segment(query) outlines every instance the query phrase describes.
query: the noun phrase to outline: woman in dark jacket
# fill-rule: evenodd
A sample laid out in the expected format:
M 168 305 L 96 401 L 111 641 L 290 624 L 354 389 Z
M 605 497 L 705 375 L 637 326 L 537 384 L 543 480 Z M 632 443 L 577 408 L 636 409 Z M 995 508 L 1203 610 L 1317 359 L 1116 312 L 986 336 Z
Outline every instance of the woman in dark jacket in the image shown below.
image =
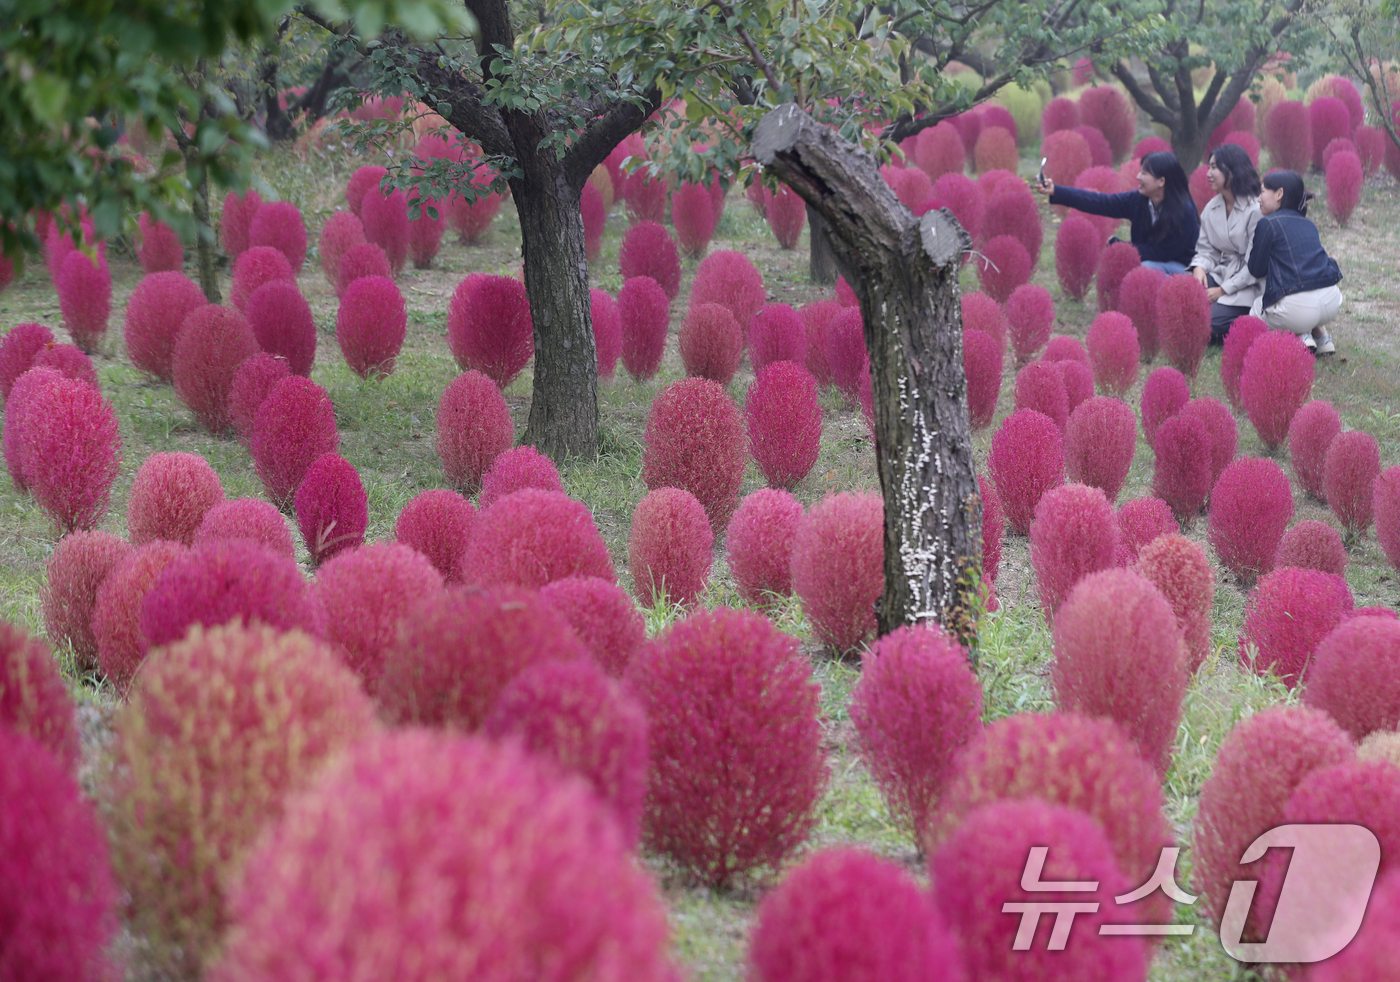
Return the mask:
M 1155 152 L 1142 157 L 1137 191 L 1109 194 L 1071 187 L 1057 186 L 1048 179 L 1038 187 L 1052 205 L 1060 205 L 1096 215 L 1129 220 L 1131 229 L 1130 240 L 1139 252 L 1143 265 L 1159 269 L 1169 274 L 1183 273 L 1193 257 L 1199 232 L 1199 216 L 1189 192 L 1187 177 L 1173 153 Z
M 1256 277 L 1267 277 L 1265 288 L 1252 313 L 1263 318 L 1271 328 L 1292 331 L 1318 355 L 1332 354 L 1336 350 L 1326 326 L 1337 316 L 1343 297 L 1336 285 L 1343 278 L 1336 261 L 1323 250 L 1316 225 L 1306 218 L 1307 202 L 1313 196 L 1306 192 L 1302 178 L 1294 171 L 1273 171 L 1263 178 L 1263 189 L 1259 197 L 1261 217 L 1256 227 L 1248 261 L 1249 272 Z

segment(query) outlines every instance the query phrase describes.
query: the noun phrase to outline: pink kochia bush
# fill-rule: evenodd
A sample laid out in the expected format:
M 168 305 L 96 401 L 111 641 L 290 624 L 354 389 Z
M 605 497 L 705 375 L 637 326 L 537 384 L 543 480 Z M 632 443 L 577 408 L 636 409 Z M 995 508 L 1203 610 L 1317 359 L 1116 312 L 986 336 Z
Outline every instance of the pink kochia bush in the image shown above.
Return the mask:
M 649 277 L 665 292 L 668 302 L 678 296 L 681 273 L 680 261 L 675 244 L 662 224 L 644 221 L 633 225 L 624 236 L 619 255 L 621 274 L 624 281 L 641 276 Z
M 711 254 L 702 261 L 696 271 L 692 286 L 690 301 L 691 306 L 701 303 L 719 303 L 729 308 L 746 337 L 753 317 L 763 306 L 766 301 L 762 275 L 748 258 L 739 252 L 722 251 Z
M 1351 740 L 1323 711 L 1297 706 L 1264 709 L 1240 722 L 1226 737 L 1202 789 L 1194 829 L 1193 884 L 1201 894 L 1205 913 L 1219 925 L 1234 881 L 1258 878 L 1259 863 L 1240 866 L 1239 859 L 1259 835 L 1282 823 L 1284 809 L 1295 788 L 1311 771 L 1356 759 Z M 1255 928 L 1255 917 L 1251 916 L 1247 930 Z
M 793 592 L 802 600 L 803 608 L 817 640 L 838 651 L 849 651 L 876 629 L 874 604 L 883 591 L 884 535 L 882 498 L 875 493 L 844 493 L 830 495 L 811 507 L 799 523 L 792 547 L 791 567 Z
M 614 375 L 617 363 L 622 351 L 622 326 L 619 312 L 615 300 L 602 289 L 590 289 L 590 308 L 598 367 L 598 378 L 611 379 Z
M 124 323 L 124 338 L 128 356 L 134 366 L 164 381 L 171 381 L 173 352 L 181 326 L 189 313 L 208 304 L 200 288 L 182 273 L 173 271 L 150 274 L 139 282 L 128 299 Z
M 34 368 L 26 371 L 16 379 L 5 405 L 2 440 L 6 466 L 16 490 L 22 493 L 30 491 L 30 486 L 24 472 L 25 441 L 28 428 L 27 418 L 31 406 L 42 392 L 63 379 L 56 370 L 45 368 Z
M 145 596 L 161 572 L 187 552 L 187 548 L 177 543 L 161 540 L 154 540 L 127 554 L 110 572 L 99 587 L 92 611 L 92 628 L 97 644 L 97 661 L 106 679 L 124 696 L 149 647 L 140 629 L 140 610 Z
M 1376 439 L 1364 431 L 1352 430 L 1337 435 L 1330 443 L 1324 459 L 1324 486 L 1326 499 L 1330 508 L 1349 537 L 1360 537 L 1370 527 L 1373 517 L 1373 484 L 1381 473 L 1380 452 Z
M 629 595 L 616 584 L 601 578 L 589 576 L 572 576 L 547 583 L 538 594 L 572 627 L 595 661 L 610 677 L 621 678 L 627 667 L 646 642 L 645 620 Z
M 248 239 L 249 248 L 272 247 L 280 251 L 286 258 L 295 273 L 299 274 L 303 266 L 307 249 L 307 232 L 300 210 L 288 202 L 266 202 L 257 209 L 249 226 Z
M 1167 503 L 1179 521 L 1189 524 L 1204 506 L 1212 488 L 1211 434 L 1200 420 L 1184 415 L 1176 415 L 1165 421 L 1158 429 L 1154 445 L 1155 457 L 1152 493 Z
M 860 752 L 896 820 L 922 843 L 926 838 L 928 818 L 955 772 L 956 754 L 981 732 L 982 691 L 963 647 L 935 626 L 904 626 L 881 638 L 863 656 L 861 678 L 851 697 L 850 714 L 858 735 Z
M 758 865 L 777 866 L 805 841 L 816 819 L 815 808 L 827 778 L 821 743 L 817 686 L 812 682 L 810 664 L 798 654 L 796 642 L 758 614 L 722 608 L 698 613 L 675 624 L 630 664 L 626 678 L 650 719 L 651 770 L 643 836 L 650 848 L 668 855 L 716 888 Z
M 341 258 L 338 268 L 337 279 L 334 285 L 337 296 L 342 296 L 351 284 L 357 279 L 364 276 L 380 276 L 392 279 L 393 273 L 388 257 L 379 245 L 367 242 L 349 247 Z
M 1332 442 L 1342 431 L 1341 417 L 1329 401 L 1323 400 L 1312 400 L 1297 410 L 1288 427 L 1289 454 L 1293 469 L 1301 488 L 1315 499 L 1326 501 L 1325 472 L 1325 461 Z
M 1089 574 L 1109 569 L 1114 566 L 1117 544 L 1117 525 L 1112 507 L 1100 489 L 1080 484 L 1065 484 L 1047 491 L 1039 500 L 1030 534 L 1030 558 L 1036 577 L 1042 609 L 1047 621 L 1054 622 L 1055 612 L 1074 586 Z
M 781 248 L 788 251 L 797 247 L 805 223 L 806 215 L 806 205 L 804 200 L 786 185 L 782 185 L 777 192 L 768 197 L 764 209 L 764 216 Z
M 81 750 L 74 705 L 48 645 L 36 638 L 31 638 L 18 627 L 0 619 L 0 732 L 9 731 L 28 736 L 46 748 L 69 774 L 75 773 L 79 765 Z
M 257 411 L 273 388 L 283 379 L 289 377 L 291 373 L 288 362 L 284 359 L 262 351 L 243 361 L 236 371 L 230 386 L 229 401 L 229 413 L 234 428 L 242 442 L 250 440 Z
M 993 803 L 975 811 L 931 858 L 934 899 L 942 916 L 957 937 L 971 979 L 1031 979 L 1061 982 L 1093 978 L 1140 982 L 1146 978 L 1149 956 L 1143 938 L 1100 935 L 1101 925 L 1135 922 L 1131 906 L 1114 903 L 1113 897 L 1129 892 L 1134 886 L 1122 872 L 1101 827 L 1091 817 L 1078 810 L 1034 799 Z M 1069 929 L 1068 945 L 1063 951 L 1034 946 L 1027 950 L 1012 950 L 1020 919 L 1006 915 L 1002 904 L 1011 901 L 1042 903 L 1097 901 L 1093 913 L 1079 913 Z M 1028 854 L 1036 846 L 1048 848 L 1042 877 L 1055 883 L 1087 881 L 1098 885 L 1094 893 L 1028 892 L 1022 887 Z
M 1187 673 L 1195 673 L 1210 651 L 1211 613 L 1215 589 L 1215 576 L 1202 546 L 1178 534 L 1171 533 L 1158 536 L 1140 548 L 1136 570 L 1154 584 L 1171 605 L 1181 631 L 1185 652 Z
M 322 230 L 319 247 L 321 267 L 329 284 L 334 290 L 338 286 L 341 261 L 348 249 L 368 243 L 362 223 L 356 213 L 347 211 L 337 211 L 327 221 Z
M 130 546 L 110 533 L 95 530 L 72 533 L 61 539 L 46 564 L 45 585 L 41 593 L 41 611 L 49 640 L 55 645 L 67 642 L 72 648 L 79 668 L 84 670 L 95 665 L 98 648 L 91 622 L 98 592 L 104 580 L 131 551 Z
M 248 233 L 253 216 L 263 203 L 261 196 L 256 190 L 250 189 L 241 196 L 232 191 L 226 195 L 220 220 L 220 243 L 231 260 L 237 260 L 248 247 Z M 358 210 L 358 201 L 352 206 Z
M 1136 571 L 1116 569 L 1085 576 L 1070 592 L 1054 619 L 1055 659 L 1052 671 L 1058 705 L 1063 709 L 1114 719 L 1133 740 L 1146 760 L 1164 777 L 1168 769 L 1188 679 L 1186 657 L 1174 609 L 1152 582 Z
M 130 922 L 151 944 L 155 962 L 184 977 L 200 977 L 200 968 L 217 950 L 228 919 L 224 890 L 264 825 L 279 818 L 287 797 L 307 787 L 319 766 L 377 728 L 372 703 L 328 647 L 299 632 L 281 633 L 267 625 L 233 625 L 195 630 L 182 642 L 152 651 L 116 720 L 116 764 L 105 792 L 110 803 L 114 860 L 122 886 L 130 893 Z
M 246 538 L 256 541 L 275 553 L 295 559 L 295 547 L 285 519 L 275 506 L 256 498 L 238 498 L 224 501 L 213 506 L 205 515 L 192 541 L 197 545 L 220 539 Z
M 971 425 L 975 429 L 982 429 L 990 425 L 995 415 L 1002 380 L 1003 352 L 1002 345 L 982 330 L 964 329 L 963 334 L 963 361 L 967 384 L 967 398 Z
M 1373 482 L 1373 514 L 1377 530 L 1378 542 L 1391 566 L 1400 569 L 1400 468 L 1392 467 L 1383 471 Z
M 257 288 L 268 282 L 280 279 L 296 284 L 296 274 L 284 254 L 272 247 L 264 246 L 245 251 L 234 263 L 229 301 L 234 308 L 241 310 L 245 307 L 248 299 Z
M 1140 349 L 1137 331 L 1132 321 L 1122 313 L 1104 312 L 1098 315 L 1092 323 L 1087 334 L 1086 343 L 1096 384 L 1101 393 L 1122 398 L 1137 380 Z
M 296 491 L 294 505 L 298 526 L 313 565 L 317 565 L 345 550 L 361 546 L 368 526 L 368 508 L 367 495 L 357 471 L 347 460 L 334 453 L 325 453 L 311 464 Z
M 1265 458 L 1239 457 L 1225 468 L 1212 490 L 1209 523 L 1209 540 L 1221 563 L 1247 585 L 1273 568 L 1273 559 L 1293 514 L 1292 492 L 1288 478 L 1278 464 Z
M 1056 363 L 1042 360 L 1028 365 L 1017 373 L 1015 381 L 1015 410 L 1036 410 L 1051 418 L 1062 433 L 1068 423 L 1069 407 L 1064 378 Z
M 1269 330 L 1267 323 L 1256 317 L 1245 315 L 1235 319 L 1225 339 L 1221 359 L 1221 381 L 1230 404 L 1237 410 L 1241 409 L 1240 383 L 1245 357 L 1254 340 Z
M 474 273 L 465 277 L 455 290 L 449 306 L 447 326 L 449 345 L 458 364 L 464 370 L 478 369 L 504 389 L 520 373 L 533 355 L 534 347 L 532 317 L 524 285 L 511 277 Z
M 1136 418 L 1130 406 L 1121 400 L 1099 395 L 1082 403 L 1070 414 L 1066 428 L 1064 448 L 1066 473 L 1070 480 L 1100 489 L 1110 502 L 1116 501 L 1130 471 L 1136 444 Z
M 1003 350 L 1006 346 L 1009 330 L 1007 314 L 1000 304 L 985 293 L 974 292 L 963 294 L 960 301 L 963 330 L 980 330 L 995 340 Z M 1053 304 L 1051 310 L 1051 320 L 1053 320 Z
M 111 274 L 104 255 L 95 259 L 75 248 L 63 261 L 55 283 L 65 328 L 69 333 L 74 343 L 85 351 L 93 351 L 106 333 L 111 307 Z
M 180 331 L 173 353 L 173 381 L 176 394 L 209 433 L 219 435 L 231 425 L 229 394 L 234 375 L 241 362 L 259 352 L 258 344 L 244 316 L 234 308 L 209 305 L 189 313 Z
M 804 323 L 795 310 L 787 304 L 774 303 L 763 306 L 751 322 L 748 340 L 748 350 L 753 369 L 756 373 L 772 362 L 786 360 L 802 365 L 807 358 L 808 344 Z
M 1189 401 L 1181 410 L 1181 415 L 1199 420 L 1206 428 L 1211 440 L 1212 481 L 1217 480 L 1227 465 L 1235 458 L 1238 444 L 1238 430 L 1233 416 L 1228 408 L 1218 400 L 1206 396 Z
M 1102 249 L 1102 237 L 1097 227 L 1085 217 L 1071 213 L 1061 224 L 1056 237 L 1055 251 L 1056 271 L 1061 288 L 1066 295 L 1076 301 L 1082 301 L 1094 279 Z
M 18 437 L 24 480 L 35 500 L 62 533 L 93 527 L 105 515 L 120 464 L 121 438 L 114 408 L 100 393 L 85 382 L 60 377 L 35 391 L 20 423 Z
M 670 317 L 669 300 L 663 288 L 649 277 L 640 276 L 625 280 L 617 295 L 617 305 L 621 328 L 621 355 L 624 366 L 636 381 L 644 381 L 653 377 L 658 370 L 665 348 Z
M 1152 267 L 1140 266 L 1129 271 L 1120 282 L 1117 299 L 1117 309 L 1130 320 L 1135 329 L 1142 362 L 1151 362 L 1156 356 L 1160 347 L 1158 324 L 1158 296 L 1167 274 Z
M 438 407 L 436 449 L 449 485 L 471 495 L 479 490 L 483 476 L 497 456 L 510 448 L 514 440 L 514 431 L 509 409 L 499 389 L 487 376 L 473 370 L 459 375 L 444 391 Z
M 337 339 L 348 366 L 362 378 L 383 378 L 393 373 L 398 355 L 406 338 L 407 308 L 403 296 L 391 278 L 368 276 L 356 280 L 348 287 L 342 297 L 336 320 Z
M 1310 678 L 1304 693 L 1304 702 L 1309 706 L 1325 711 L 1358 743 L 1375 731 L 1391 732 L 1400 727 L 1400 686 L 1394 669 L 1400 654 L 1400 623 L 1389 617 L 1355 616 L 1344 621 L 1321 641 L 1315 650 Z
M 380 246 L 389 260 L 393 274 L 396 278 L 402 271 L 407 259 L 409 246 L 409 223 L 407 207 L 408 195 L 403 189 L 395 189 L 387 194 L 377 188 L 367 192 L 361 204 L 360 216 L 367 241 Z
M 115 910 L 120 897 L 113 879 L 106 832 L 92 802 L 86 798 L 65 761 L 27 733 L 0 725 L 0 800 L 5 801 L 6 817 L 0 824 L 0 904 L 0 943 L 5 953 L 0 969 L 7 980 L 34 982 L 97 982 L 114 977 L 106 949 L 119 928 Z
M 45 327 L 37 323 L 23 323 L 13 326 L 0 340 L 0 398 L 7 399 L 17 379 L 32 366 L 33 360 L 39 350 L 54 342 L 53 334 Z M 135 298 L 140 289 L 140 283 L 133 293 L 129 305 Z
M 260 978 L 275 982 L 319 976 L 330 963 L 342 977 L 420 982 L 474 974 L 552 982 L 583 978 L 605 982 L 664 982 L 679 976 L 669 963 L 666 907 L 651 877 L 636 863 L 617 821 L 581 781 L 560 781 L 555 769 L 516 746 L 417 731 L 373 735 L 323 772 L 308 793 L 289 803 L 285 820 L 269 828 L 230 893 L 233 927 L 223 959 L 208 977 L 213 982 Z M 425 921 L 412 912 L 429 909 L 443 913 Z M 414 957 L 405 964 L 403 946 L 411 937 Z M 343 903 L 354 901 L 348 919 Z
M 310 465 L 322 454 L 335 451 L 340 446 L 333 405 L 326 391 L 310 380 L 299 375 L 292 375 L 276 384 L 256 412 L 249 447 L 257 473 L 272 501 L 279 506 L 289 503 Z
M 1359 201 L 1364 176 L 1364 168 L 1358 155 L 1350 151 L 1342 151 L 1333 155 L 1326 165 L 1327 204 L 1329 211 L 1341 227 L 1346 227 Z
M 1250 596 L 1239 646 L 1240 660 L 1260 674 L 1272 672 L 1291 689 L 1307 679 L 1316 646 L 1347 616 L 1354 606 L 1352 595 L 1343 577 L 1314 570 L 1286 566 L 1263 576 Z
M 995 585 L 998 574 L 1001 556 L 1005 519 L 1000 499 L 994 486 L 983 475 L 978 474 L 978 487 L 983 509 L 981 529 L 983 569 L 984 579 Z
M 1030 362 L 1049 341 L 1055 318 L 1055 306 L 1049 291 L 1040 285 L 1027 284 L 1015 289 L 1006 301 L 1005 312 L 1011 346 L 1015 353 L 1017 366 L 1021 367 Z
M 1011 529 L 1022 535 L 1029 533 L 1036 506 L 1045 492 L 1064 483 L 1064 452 L 1060 430 L 1051 418 L 1034 410 L 1018 410 L 1004 420 L 993 437 L 988 467 Z
M 45 345 L 34 354 L 33 367 L 53 369 L 65 378 L 84 382 L 95 390 L 100 389 L 100 382 L 94 365 L 88 355 L 75 345 L 50 343 Z
M 484 734 L 493 738 L 518 740 L 532 754 L 555 763 L 563 772 L 583 778 L 616 816 L 624 841 L 634 846 L 638 838 L 646 793 L 648 760 L 647 717 L 636 699 L 617 681 L 611 679 L 590 659 L 541 662 L 520 673 L 502 692 L 483 727 Z
M 760 369 L 748 391 L 744 412 L 750 450 L 770 487 L 791 489 L 804 479 L 818 459 L 822 429 L 822 416 L 816 381 L 800 364 L 789 361 L 778 361 Z
M 703 256 L 714 235 L 717 218 L 712 202 L 709 189 L 703 184 L 682 181 L 673 192 L 671 203 L 671 220 L 682 250 L 688 258 L 697 259 Z
M 212 627 L 232 621 L 247 624 L 255 620 L 281 631 L 300 629 L 319 636 L 322 616 L 294 560 L 250 540 L 232 539 L 209 542 L 195 547 L 162 569 L 141 602 L 140 632 L 152 649 L 181 640 L 193 625 Z
M 1290 332 L 1268 331 L 1256 339 L 1245 354 L 1240 380 L 1241 403 L 1262 442 L 1271 449 L 1281 444 L 1287 435 L 1294 414 L 1308 401 L 1314 378 L 1314 358 L 1298 338 Z
M 1100 259 L 1096 285 L 1097 304 L 1100 311 L 1115 310 L 1119 309 L 1119 292 L 1122 282 L 1130 272 L 1141 265 L 1140 255 L 1131 243 L 1120 241 L 1105 248 Z
M 1165 366 L 1151 372 L 1144 385 L 1140 406 L 1143 429 L 1149 445 L 1155 447 L 1157 430 L 1165 421 L 1178 413 L 1190 400 L 1189 386 L 1185 378 L 1177 369 Z
M 128 541 L 135 547 L 160 538 L 190 546 L 207 511 L 224 500 L 224 491 L 218 475 L 202 456 L 188 453 L 159 452 L 148 457 L 137 471 L 128 500 L 127 511 Z
M 1136 562 L 1142 547 L 1161 535 L 1178 532 L 1178 525 L 1168 505 L 1158 498 L 1147 497 L 1130 500 L 1119 507 L 1117 517 L 1119 536 L 1118 566 L 1128 566 Z
M 526 488 L 532 488 L 563 493 L 565 489 L 556 467 L 550 459 L 531 446 L 525 445 L 506 450 L 497 456 L 483 476 L 481 490 L 478 497 L 477 506 L 484 509 L 497 500 L 516 491 Z
M 156 219 L 148 212 L 144 212 L 137 217 L 139 241 L 137 248 L 138 260 L 146 274 L 183 269 L 184 247 L 175 232 L 169 225 Z
M 690 305 L 678 336 L 678 347 L 688 375 L 711 379 L 722 385 L 728 385 L 737 370 L 744 348 L 744 335 L 733 315 L 727 307 L 716 303 L 699 303 Z
M 357 216 L 361 216 L 363 199 L 370 190 L 379 187 L 383 179 L 388 173 L 387 168 L 376 166 L 361 166 L 354 171 L 346 184 L 345 195 L 346 201 L 352 213 Z
M 780 885 L 765 896 L 755 914 L 748 945 L 749 980 L 762 982 L 962 982 L 956 941 L 935 912 L 931 899 L 901 865 L 858 848 L 843 846 L 826 849 L 809 857 L 787 873 Z
M 798 529 L 803 517 L 803 505 L 787 491 L 775 489 L 761 489 L 745 496 L 732 517 L 727 530 L 725 541 L 728 564 L 738 592 L 745 603 L 758 607 L 767 601 L 767 594 L 788 595 L 792 592 L 791 557 Z
M 653 400 L 645 431 L 642 478 L 648 489 L 671 486 L 690 491 L 703 505 L 715 531 L 722 530 L 736 507 L 745 466 L 743 421 L 740 412 L 723 387 L 709 379 L 687 378 L 666 386 Z
M 690 607 L 707 587 L 713 555 L 714 535 L 703 507 L 689 492 L 674 487 L 663 487 L 651 491 L 640 500 L 633 513 L 628 550 L 628 563 L 636 595 L 645 606 L 654 608 L 663 597 L 667 603 Z
M 830 325 L 834 319 L 845 307 L 837 300 L 821 300 L 804 305 L 798 312 L 803 322 L 807 340 L 807 351 L 804 365 L 822 387 L 833 383 L 832 375 L 826 352 L 826 343 Z
M 1281 539 L 1272 564 L 1276 567 L 1301 567 L 1344 576 L 1349 561 L 1341 535 L 1333 526 L 1321 521 L 1305 520 L 1292 525 Z
M 859 307 L 848 307 L 837 313 L 832 319 L 827 329 L 825 341 L 826 361 L 829 367 L 832 382 L 852 403 L 858 403 L 860 398 L 859 378 L 863 369 L 868 365 L 869 357 L 865 341 L 863 320 Z
M 244 307 L 244 314 L 262 351 L 285 358 L 292 373 L 308 377 L 314 363 L 316 348 L 316 326 L 309 304 L 292 281 L 274 280 L 255 290 Z
M 1189 378 L 1195 378 L 1210 338 L 1210 307 L 1205 288 L 1192 276 L 1181 274 L 1168 277 L 1159 288 L 1156 309 L 1158 336 L 1161 349 L 1170 364 Z
M 598 576 L 615 582 L 616 575 L 606 546 L 587 507 L 562 493 L 528 488 L 503 497 L 480 511 L 462 563 L 467 584 L 479 586 L 516 585 L 537 590 L 553 580 L 576 575 Z
M 1015 289 L 1029 282 L 1033 266 L 1032 258 L 1021 241 L 1011 235 L 999 235 L 986 243 L 980 251 L 983 255 L 974 258 L 982 291 L 999 303 L 1004 303 Z
M 463 575 L 461 562 L 476 516 L 476 510 L 470 501 L 454 491 L 443 489 L 431 489 L 420 493 L 408 502 L 401 511 L 395 524 L 395 540 L 416 549 L 433 565 L 444 581 L 450 584 L 460 582 Z
M 1392 870 L 1381 875 L 1369 897 L 1365 918 L 1358 934 L 1341 953 L 1313 968 L 1309 974 L 1309 982 L 1356 982 L 1385 979 L 1394 969 L 1393 953 L 1400 944 L 1400 875 Z

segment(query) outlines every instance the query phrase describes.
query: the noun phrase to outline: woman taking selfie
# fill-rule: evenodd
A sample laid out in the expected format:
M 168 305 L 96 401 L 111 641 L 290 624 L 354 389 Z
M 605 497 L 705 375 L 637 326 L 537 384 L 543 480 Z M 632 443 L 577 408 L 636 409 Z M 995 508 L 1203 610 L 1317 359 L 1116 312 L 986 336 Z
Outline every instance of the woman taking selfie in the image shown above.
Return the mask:
M 1319 355 L 1333 354 L 1336 349 L 1325 326 L 1337 316 L 1343 297 L 1336 284 L 1343 278 L 1336 261 L 1323 250 L 1316 225 L 1305 217 L 1309 198 L 1300 175 L 1291 171 L 1275 171 L 1265 176 L 1259 199 L 1261 217 L 1257 224 L 1248 263 L 1250 273 L 1259 278 L 1267 277 L 1262 296 L 1252 311 L 1274 329 L 1287 330 L 1299 335 L 1305 345 Z
M 1238 144 L 1224 144 L 1214 150 L 1209 157 L 1207 177 L 1214 195 L 1201 212 L 1199 236 L 1189 270 L 1206 288 L 1211 305 L 1211 344 L 1222 344 L 1231 324 L 1238 317 L 1249 313 L 1253 304 L 1262 294 L 1262 286 L 1247 265 L 1248 254 L 1260 216 L 1258 198 L 1262 184 L 1248 155 Z
M 1188 181 L 1176 157 L 1170 152 L 1157 152 L 1143 156 L 1138 177 L 1138 190 L 1114 194 L 1056 185 L 1046 177 L 1036 188 L 1048 197 L 1049 203 L 1105 217 L 1127 219 L 1130 223 L 1130 242 L 1137 248 L 1143 264 L 1170 274 L 1182 273 L 1193 256 L 1198 234 L 1198 216 L 1189 192 Z

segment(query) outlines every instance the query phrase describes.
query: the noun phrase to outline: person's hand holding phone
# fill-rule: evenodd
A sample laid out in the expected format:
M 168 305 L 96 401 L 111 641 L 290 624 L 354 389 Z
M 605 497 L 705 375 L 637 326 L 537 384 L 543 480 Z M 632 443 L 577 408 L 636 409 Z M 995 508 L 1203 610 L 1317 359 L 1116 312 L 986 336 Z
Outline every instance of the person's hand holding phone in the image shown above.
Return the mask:
M 1036 190 L 1047 196 L 1053 194 L 1054 188 L 1054 182 L 1045 175 L 1044 168 L 1048 158 L 1042 157 L 1040 162 L 1040 166 L 1036 180 Z

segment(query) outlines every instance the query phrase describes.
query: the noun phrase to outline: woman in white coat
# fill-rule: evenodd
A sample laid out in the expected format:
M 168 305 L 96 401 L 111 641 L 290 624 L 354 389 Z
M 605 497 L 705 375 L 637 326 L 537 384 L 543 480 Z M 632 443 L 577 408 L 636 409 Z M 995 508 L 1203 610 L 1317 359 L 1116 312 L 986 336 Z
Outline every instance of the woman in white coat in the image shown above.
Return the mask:
M 1248 259 L 1260 213 L 1258 199 L 1261 189 L 1260 179 L 1247 153 L 1236 144 L 1224 144 L 1214 150 L 1209 157 L 1207 176 L 1212 190 L 1216 192 L 1201 213 L 1199 234 L 1196 249 L 1188 271 L 1206 287 L 1211 306 L 1211 344 L 1222 344 L 1234 319 L 1248 313 L 1263 291 L 1263 283 L 1248 270 Z

